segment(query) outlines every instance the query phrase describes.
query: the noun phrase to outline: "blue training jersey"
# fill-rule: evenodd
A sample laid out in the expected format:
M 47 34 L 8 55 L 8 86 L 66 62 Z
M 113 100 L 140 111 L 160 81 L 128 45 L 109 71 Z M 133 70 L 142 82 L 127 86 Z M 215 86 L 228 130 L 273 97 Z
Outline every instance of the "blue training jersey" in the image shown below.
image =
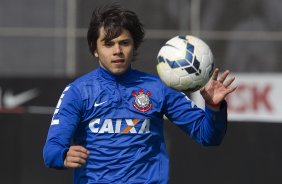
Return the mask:
M 89 158 L 85 165 L 74 170 L 74 183 L 117 184 L 164 184 L 168 183 L 169 171 L 169 163 L 164 141 L 163 128 L 164 124 L 163 115 L 178 126 L 188 135 L 202 145 L 218 145 L 222 140 L 226 131 L 227 117 L 226 102 L 222 103 L 220 111 L 215 112 L 205 106 L 205 111 L 195 106 L 191 100 L 183 93 L 179 92 L 168 87 L 156 76 L 144 73 L 130 68 L 126 73 L 118 76 L 112 74 L 100 67 L 99 68 L 79 78 L 66 87 L 61 96 L 55 110 L 44 148 L 43 153 L 45 163 L 48 167 L 57 168 L 64 168 L 64 157 L 71 144 L 84 146 L 90 153 Z

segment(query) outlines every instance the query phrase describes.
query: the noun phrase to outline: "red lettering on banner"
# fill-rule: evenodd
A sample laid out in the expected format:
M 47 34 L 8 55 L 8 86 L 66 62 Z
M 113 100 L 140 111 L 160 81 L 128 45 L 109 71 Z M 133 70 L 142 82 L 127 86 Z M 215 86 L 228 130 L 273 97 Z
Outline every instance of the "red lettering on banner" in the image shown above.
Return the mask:
M 267 97 L 270 95 L 268 95 L 270 90 L 271 90 L 271 87 L 268 85 L 266 85 L 265 88 L 262 89 L 262 91 L 258 91 L 260 90 L 255 86 L 252 87 L 253 99 L 253 108 L 256 112 L 261 104 L 263 106 L 269 111 L 272 111 L 272 108 Z
M 254 86 L 256 85 L 250 85 L 243 84 L 239 85 L 235 92 L 229 95 L 226 99 L 228 102 L 228 110 L 231 111 L 238 113 L 242 113 L 248 111 L 252 111 L 257 112 L 258 110 L 263 108 L 269 112 L 273 111 L 272 105 L 271 104 L 269 100 L 270 93 L 272 89 L 270 85 L 266 85 L 262 87 Z

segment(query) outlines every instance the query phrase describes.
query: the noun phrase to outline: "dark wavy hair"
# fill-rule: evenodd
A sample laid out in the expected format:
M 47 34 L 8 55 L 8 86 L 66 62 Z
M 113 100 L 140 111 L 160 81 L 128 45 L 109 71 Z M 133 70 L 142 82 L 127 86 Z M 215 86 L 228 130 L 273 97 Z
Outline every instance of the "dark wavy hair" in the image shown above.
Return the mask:
M 97 40 L 99 36 L 99 31 L 101 27 L 104 27 L 105 33 L 105 42 L 108 42 L 113 39 L 117 37 L 121 34 L 123 29 L 129 31 L 133 39 L 135 52 L 142 42 L 144 38 L 145 33 L 143 28 L 143 24 L 139 20 L 139 19 L 135 13 L 129 10 L 123 8 L 118 5 L 111 5 L 100 8 L 94 10 L 87 33 L 87 37 L 89 49 L 92 55 L 93 55 L 97 47 Z

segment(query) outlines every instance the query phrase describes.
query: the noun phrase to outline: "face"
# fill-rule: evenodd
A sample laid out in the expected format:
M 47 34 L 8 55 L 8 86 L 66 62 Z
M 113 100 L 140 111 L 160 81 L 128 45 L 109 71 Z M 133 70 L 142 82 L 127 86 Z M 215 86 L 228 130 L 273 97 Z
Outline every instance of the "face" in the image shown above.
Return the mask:
M 108 42 L 105 42 L 104 37 L 105 37 L 105 33 L 103 27 L 101 27 L 100 30 L 100 35 L 97 41 L 97 48 L 95 52 L 94 53 L 95 56 L 99 58 L 99 60 L 100 66 L 112 73 L 112 74 L 117 75 L 123 74 L 130 66 L 132 61 L 134 48 L 134 43 L 131 35 L 128 31 L 124 29 L 120 35 L 116 38 L 113 39 Z

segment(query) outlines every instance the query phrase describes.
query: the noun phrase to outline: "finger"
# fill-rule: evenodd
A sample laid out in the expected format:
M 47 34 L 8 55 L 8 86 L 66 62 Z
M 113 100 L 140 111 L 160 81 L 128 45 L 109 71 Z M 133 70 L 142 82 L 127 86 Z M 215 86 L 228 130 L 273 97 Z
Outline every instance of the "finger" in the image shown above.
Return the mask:
M 83 147 L 81 146 L 71 146 L 68 151 L 67 154 L 67 156 L 75 157 L 84 158 L 82 159 L 87 159 L 89 156 L 89 151 Z
M 236 86 L 230 89 L 230 93 L 234 92 L 237 88 L 239 86 Z
M 223 83 L 224 87 L 226 87 L 226 88 L 230 86 L 233 82 L 235 79 L 235 77 L 233 77 Z
M 65 165 L 65 167 L 70 168 L 78 168 L 82 166 L 82 165 L 78 163 L 74 163 L 66 162 Z
M 67 159 L 65 159 L 64 162 L 64 166 L 68 168 L 77 168 L 82 166 L 84 164 L 82 164 L 78 162 L 74 162 L 70 161 Z
M 71 151 L 67 152 L 67 156 L 73 157 L 84 158 L 82 159 L 87 159 L 89 155 L 79 151 L 69 150 Z
M 68 156 L 67 158 L 66 156 L 66 161 L 69 163 L 73 163 L 82 164 L 82 165 L 86 163 L 86 159 L 79 157 Z
M 221 76 L 219 80 L 219 82 L 223 83 L 229 74 L 229 70 L 226 70 Z
M 79 156 L 83 158 L 88 158 L 89 154 L 89 151 L 85 148 L 82 146 L 71 146 L 69 149 L 68 153 L 73 156 Z
M 71 150 L 77 151 L 87 154 L 89 154 L 89 151 L 85 148 L 82 146 L 77 145 L 79 146 L 72 146 L 68 149 Z
M 67 156 L 64 161 L 64 163 L 65 167 L 70 168 L 75 168 L 80 167 L 86 163 L 86 159 L 85 159 L 78 157 Z
M 225 96 L 226 96 L 231 93 L 235 91 L 237 88 L 237 86 L 234 87 L 230 88 L 228 88 L 228 89 Z
M 89 154 L 89 153 L 87 150 L 86 153 L 84 149 L 77 148 L 79 147 L 72 147 L 74 146 L 70 147 L 70 148 L 67 153 L 67 156 L 78 157 L 84 158 L 88 158 Z
M 212 76 L 212 80 L 217 80 L 218 75 L 219 71 L 219 70 L 220 69 L 216 68 L 215 69 Z

